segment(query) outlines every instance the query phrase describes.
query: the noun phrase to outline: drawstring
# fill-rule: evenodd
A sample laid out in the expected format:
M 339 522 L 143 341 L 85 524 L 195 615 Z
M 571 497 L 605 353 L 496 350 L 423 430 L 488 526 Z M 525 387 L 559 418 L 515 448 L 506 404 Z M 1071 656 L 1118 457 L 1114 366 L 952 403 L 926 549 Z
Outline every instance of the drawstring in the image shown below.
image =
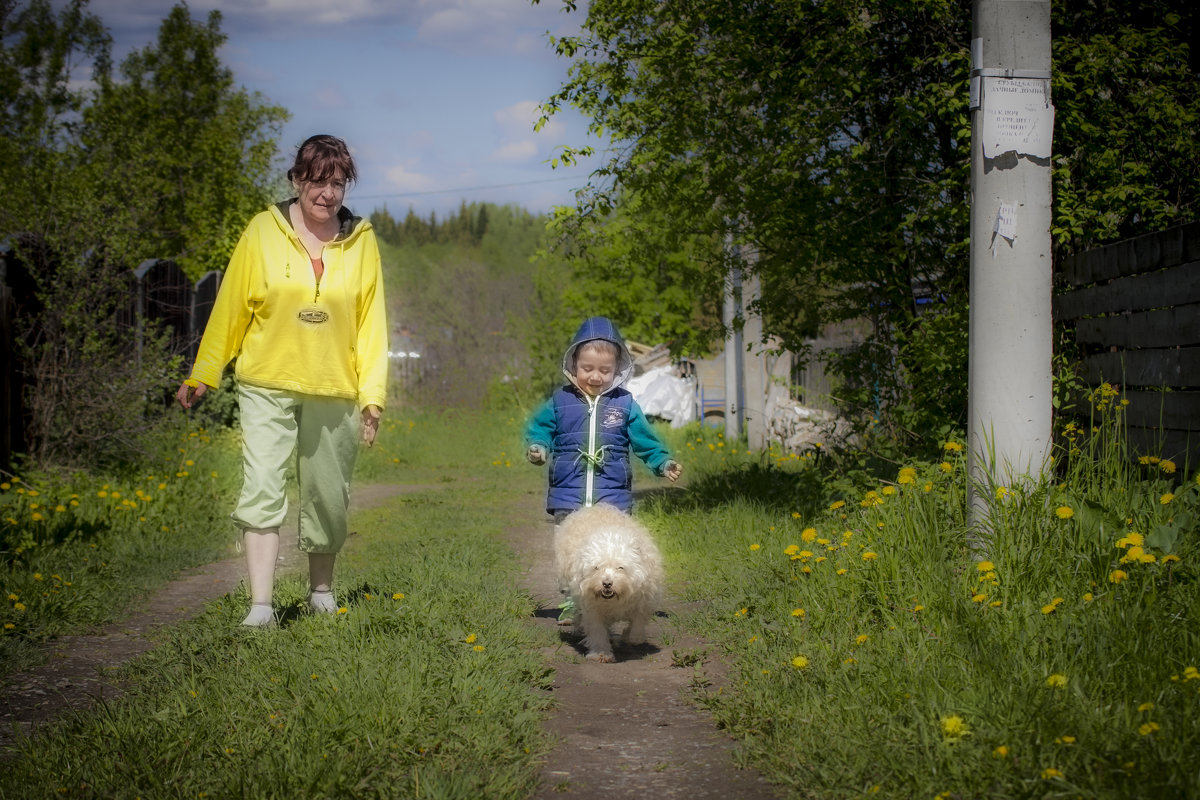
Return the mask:
M 595 469 L 602 467 L 605 462 L 607 451 L 611 445 L 602 445 L 593 452 L 589 453 L 585 448 L 579 448 L 579 454 L 576 458 L 574 463 L 577 464 L 582 460 Z

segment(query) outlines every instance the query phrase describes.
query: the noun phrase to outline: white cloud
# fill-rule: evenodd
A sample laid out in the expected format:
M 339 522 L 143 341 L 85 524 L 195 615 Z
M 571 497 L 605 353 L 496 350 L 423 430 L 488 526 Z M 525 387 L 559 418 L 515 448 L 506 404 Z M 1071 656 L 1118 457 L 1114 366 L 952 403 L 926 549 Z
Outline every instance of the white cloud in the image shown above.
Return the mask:
M 438 188 L 436 178 L 428 175 L 410 171 L 406 165 L 396 165 L 386 170 L 387 183 L 399 193 L 431 191 Z
M 498 110 L 493 115 L 499 134 L 500 143 L 490 156 L 491 161 L 527 161 L 536 157 L 539 151 L 539 145 L 561 137 L 565 129 L 561 122 L 553 118 L 536 134 L 533 127 L 540 115 L 537 102 L 529 100 L 520 102 Z
M 537 144 L 531 140 L 524 140 L 503 144 L 491 154 L 490 159 L 494 161 L 507 161 L 524 162 L 537 155 Z

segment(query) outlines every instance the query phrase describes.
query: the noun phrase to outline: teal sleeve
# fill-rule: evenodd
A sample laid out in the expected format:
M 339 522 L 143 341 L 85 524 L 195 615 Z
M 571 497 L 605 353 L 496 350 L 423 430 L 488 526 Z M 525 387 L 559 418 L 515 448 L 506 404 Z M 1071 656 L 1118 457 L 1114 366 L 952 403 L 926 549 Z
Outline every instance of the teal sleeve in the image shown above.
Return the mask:
M 525 445 L 540 444 L 549 450 L 553 441 L 555 431 L 557 426 L 553 400 L 551 399 L 545 402 L 527 423 L 525 433 Z
M 628 434 L 633 452 L 657 475 L 663 475 L 667 462 L 671 460 L 670 454 L 666 447 L 656 434 L 637 402 L 632 402 L 630 412 L 628 426 Z

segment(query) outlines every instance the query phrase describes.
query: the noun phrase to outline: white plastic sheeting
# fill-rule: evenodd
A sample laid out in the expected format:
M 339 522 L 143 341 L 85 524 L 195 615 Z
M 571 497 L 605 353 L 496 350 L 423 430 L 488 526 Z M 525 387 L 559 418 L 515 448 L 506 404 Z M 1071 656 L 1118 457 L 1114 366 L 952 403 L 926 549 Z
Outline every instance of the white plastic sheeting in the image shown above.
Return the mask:
M 625 385 L 646 415 L 668 420 L 673 429 L 697 420 L 695 383 L 691 380 L 674 375 L 674 366 L 664 365 L 650 369 L 629 380 Z

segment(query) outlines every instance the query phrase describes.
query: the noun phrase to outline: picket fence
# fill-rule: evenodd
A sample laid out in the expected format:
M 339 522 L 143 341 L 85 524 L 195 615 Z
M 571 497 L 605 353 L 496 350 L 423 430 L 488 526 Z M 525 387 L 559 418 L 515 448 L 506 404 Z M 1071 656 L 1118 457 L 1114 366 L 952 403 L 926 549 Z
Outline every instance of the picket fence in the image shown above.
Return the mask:
M 224 273 L 212 270 L 194 284 L 174 261 L 164 259 L 147 259 L 128 274 L 128 301 L 117 312 L 118 322 L 131 332 L 131 358 L 141 358 L 144 333 L 150 325 L 157 325 L 170 333 L 170 352 L 182 355 L 191 363 L 217 294 Z M 8 242 L 0 246 L 0 471 L 11 468 L 12 454 L 24 451 L 26 416 L 23 400 L 26 392 L 32 389 L 32 377 L 26 374 L 20 361 L 15 318 L 20 308 L 36 307 L 35 284 L 26 267 Z

